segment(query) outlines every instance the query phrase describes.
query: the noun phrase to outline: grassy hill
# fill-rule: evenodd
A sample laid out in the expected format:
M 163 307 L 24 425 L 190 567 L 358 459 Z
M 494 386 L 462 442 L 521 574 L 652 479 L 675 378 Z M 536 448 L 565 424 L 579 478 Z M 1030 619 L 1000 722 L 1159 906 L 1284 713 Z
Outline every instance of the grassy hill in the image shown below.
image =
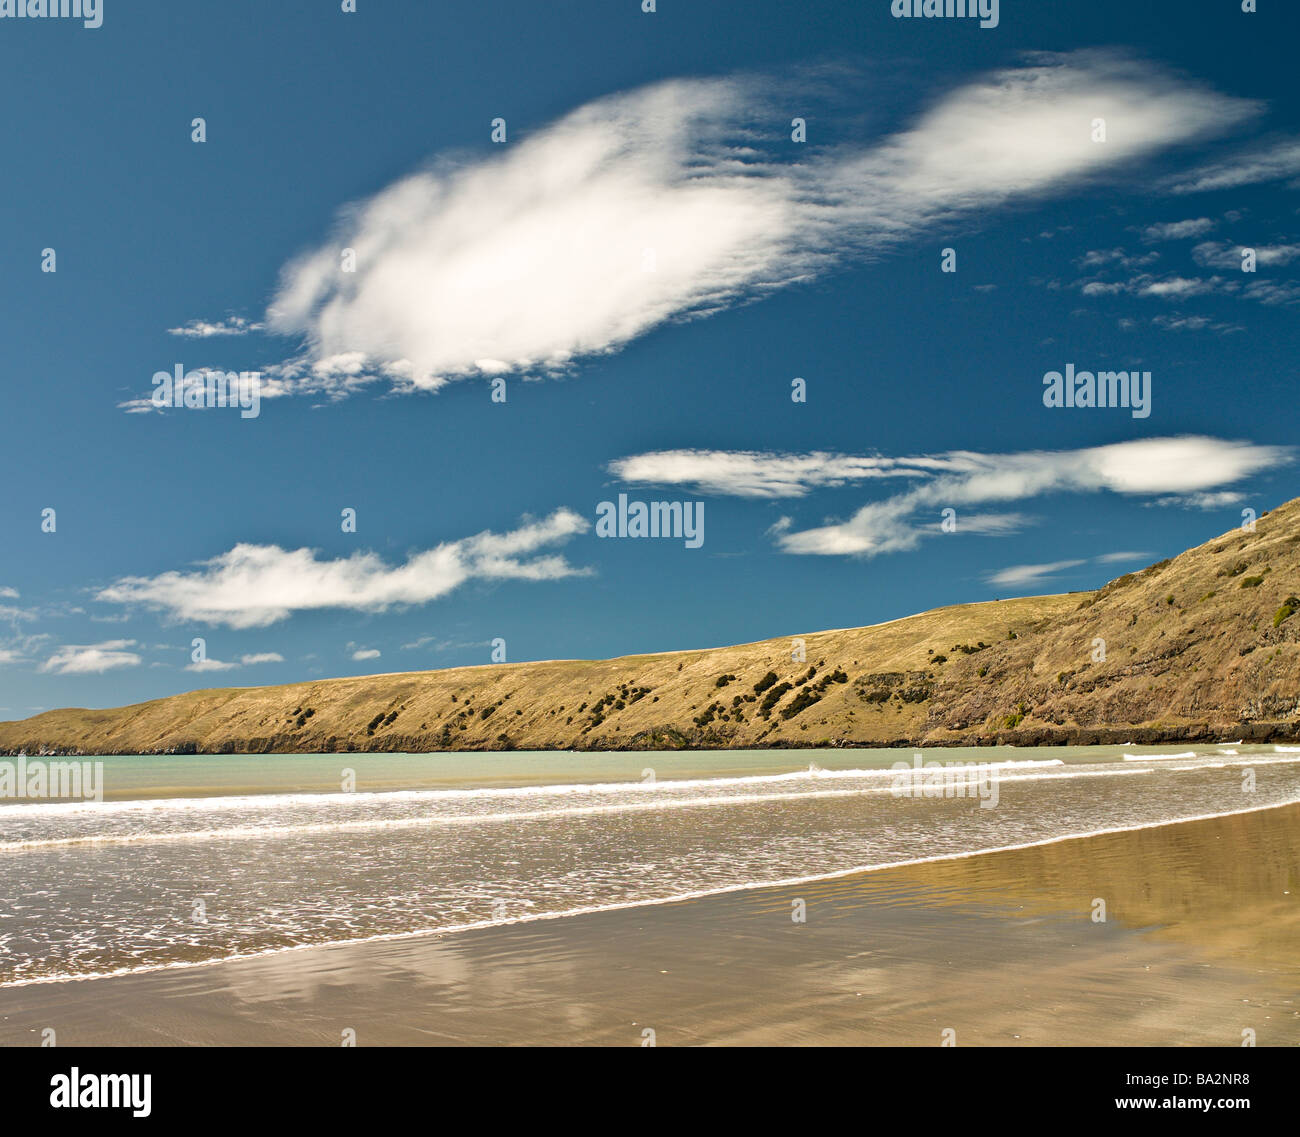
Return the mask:
M 1005 600 L 939 609 L 876 626 L 811 633 L 790 637 L 728 647 L 594 661 L 548 661 L 315 681 L 272 687 L 204 690 L 110 710 L 64 709 L 0 725 L 0 753 L 51 751 L 93 753 L 374 751 L 1017 744 L 1177 741 L 1199 739 L 1283 740 L 1300 734 L 1300 498 L 1263 516 L 1252 534 L 1236 529 L 1168 561 L 1119 578 L 1096 592 Z

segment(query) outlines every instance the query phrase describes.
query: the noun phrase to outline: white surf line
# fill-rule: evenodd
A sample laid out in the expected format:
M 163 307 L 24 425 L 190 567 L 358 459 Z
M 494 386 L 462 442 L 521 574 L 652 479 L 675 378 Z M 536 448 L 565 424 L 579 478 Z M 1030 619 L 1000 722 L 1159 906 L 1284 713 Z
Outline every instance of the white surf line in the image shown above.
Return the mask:
M 111 817 L 118 814 L 141 813 L 177 814 L 218 812 L 223 809 L 268 812 L 290 806 L 360 809 L 366 806 L 410 801 L 431 803 L 534 796 L 541 797 L 589 796 L 601 793 L 686 793 L 705 787 L 737 787 L 756 784 L 831 781 L 850 778 L 893 779 L 916 769 L 910 765 L 906 771 L 883 768 L 835 770 L 801 770 L 772 775 L 751 775 L 729 778 L 546 784 L 518 787 L 485 787 L 449 790 L 440 789 L 272 794 L 193 798 L 142 799 L 117 802 L 59 802 L 0 804 L 0 823 L 55 816 Z M 1058 760 L 1028 760 L 946 767 L 942 770 L 986 770 L 998 773 L 998 780 L 1010 780 L 1022 770 L 1049 768 L 1056 771 L 1052 777 L 1072 777 L 1135 772 L 1112 761 L 1093 763 L 1064 763 Z M 1222 757 L 1219 753 L 1190 752 L 1176 755 L 1128 756 L 1133 761 Z M 1251 754 L 1246 760 L 1252 764 L 1292 764 L 1300 759 Z
M 222 828 L 149 833 L 89 834 L 55 838 L 28 838 L 0 843 L 0 854 L 37 851 L 41 849 L 87 845 L 99 847 L 306 836 L 335 833 L 412 829 L 416 828 L 568 819 L 575 817 L 768 803 L 844 798 L 894 793 L 894 786 L 875 786 L 852 789 L 798 791 L 784 794 L 741 795 L 641 802 L 615 802 L 604 805 L 519 811 L 511 813 L 364 819 L 307 823 L 296 825 L 247 825 Z M 989 780 L 997 784 L 1147 774 L 1162 772 L 1187 772 L 1272 765 L 1294 765 L 1300 760 L 1274 758 L 1233 763 L 1205 761 L 1197 765 L 1142 768 L 1106 764 L 1104 769 L 1063 769 L 1053 773 L 1004 772 Z M 935 772 L 921 771 L 921 787 L 926 773 L 942 774 L 946 785 L 977 786 L 981 779 L 978 770 L 970 768 L 944 769 Z M 911 767 L 906 771 L 889 771 L 891 777 L 912 780 L 917 771 Z M 924 797 L 923 791 L 898 794 L 901 798 Z
M 645 907 L 655 907 L 741 892 L 792 887 L 875 872 L 1048 846 L 1063 842 L 1256 813 L 1299 805 L 1300 798 L 1263 806 L 1082 832 L 1005 846 L 835 870 L 831 872 L 759 882 L 751 882 L 677 894 L 667 897 L 584 906 L 557 912 L 434 927 L 241 953 L 209 960 L 170 962 L 75 975 L 42 976 L 0 983 L 0 990 L 56 983 L 79 982 L 166 971 L 194 969 L 263 958 L 295 952 L 359 946 L 522 924 Z
M 15 816 L 46 816 L 85 813 L 98 816 L 130 812 L 209 812 L 227 808 L 272 809 L 287 805 L 344 804 L 355 807 L 374 802 L 399 801 L 485 799 L 528 796 L 573 796 L 620 792 L 686 792 L 703 787 L 723 787 L 849 778 L 894 777 L 898 772 L 889 767 L 837 769 L 803 768 L 779 773 L 708 778 L 690 778 L 582 783 L 541 783 L 527 786 L 414 789 L 379 791 L 333 791 L 142 799 L 103 802 L 83 801 L 12 804 Z M 992 770 L 1066 766 L 1061 760 L 1006 760 L 984 764 L 982 768 Z
M 577 796 L 608 792 L 688 792 L 702 786 L 735 786 L 857 777 L 894 777 L 898 772 L 889 767 L 834 769 L 814 765 L 777 773 L 698 778 L 666 778 L 650 782 L 631 780 L 582 783 L 542 783 L 504 787 L 486 786 L 385 790 L 294 792 L 112 800 L 23 803 L 0 802 L 0 822 L 8 815 L 15 817 L 87 814 L 101 816 L 131 812 L 210 812 L 228 808 L 273 809 L 286 805 L 344 804 L 358 808 L 371 802 L 410 800 L 441 800 L 486 799 L 528 796 Z M 1004 759 L 987 762 L 960 759 L 988 770 L 1110 765 L 1111 761 L 1067 763 L 1060 759 Z M 1218 756 L 1209 752 L 1187 751 L 1174 754 L 1120 754 L 1121 759 L 1132 761 L 1154 761 Z M 956 748 L 911 748 L 929 761 L 943 761 L 942 754 L 955 752 Z M 1274 746 L 1274 752 L 1300 752 L 1300 747 Z M 960 748 L 966 753 L 978 753 L 981 748 Z M 1263 761 L 1262 754 L 1249 756 Z M 904 747 L 890 752 L 903 753 Z
M 616 802 L 604 805 L 525 811 L 500 814 L 469 814 L 407 818 L 381 818 L 309 823 L 293 826 L 232 826 L 224 829 L 186 830 L 153 833 L 89 834 L 56 838 L 27 838 L 0 844 L 0 854 L 79 845 L 111 846 L 230 839 L 235 840 L 365 831 L 545 820 L 561 820 L 574 817 L 772 803 L 844 798 L 895 793 L 893 786 L 872 786 L 854 789 L 813 790 L 779 794 L 741 795 L 640 802 Z M 1049 774 L 1011 774 L 989 779 L 999 785 L 1005 783 L 1149 774 L 1162 771 L 1155 769 L 1117 767 L 1103 770 L 1082 770 Z M 978 787 L 979 771 L 960 769 L 952 771 L 940 770 L 945 785 Z M 913 790 L 895 795 L 907 799 L 924 796 L 922 776 L 920 792 Z M 915 770 L 890 773 L 911 783 Z M 1213 767 L 1203 766 L 1165 768 L 1170 769 L 1199 770 Z

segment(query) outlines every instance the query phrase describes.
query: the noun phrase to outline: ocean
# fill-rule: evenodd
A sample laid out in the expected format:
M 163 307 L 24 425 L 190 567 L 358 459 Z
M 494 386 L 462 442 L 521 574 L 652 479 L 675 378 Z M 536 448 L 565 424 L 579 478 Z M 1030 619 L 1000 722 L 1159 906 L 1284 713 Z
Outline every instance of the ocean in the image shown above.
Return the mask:
M 369 942 L 574 915 L 844 876 L 863 871 L 1049 844 L 1071 838 L 1245 812 L 1300 801 L 1300 748 L 1222 744 L 1212 746 L 925 749 L 925 763 L 981 763 L 980 770 L 919 790 L 890 767 L 914 761 L 912 750 L 863 750 L 567 753 L 103 756 L 104 801 L 0 803 L 0 988 L 184 967 L 332 944 Z

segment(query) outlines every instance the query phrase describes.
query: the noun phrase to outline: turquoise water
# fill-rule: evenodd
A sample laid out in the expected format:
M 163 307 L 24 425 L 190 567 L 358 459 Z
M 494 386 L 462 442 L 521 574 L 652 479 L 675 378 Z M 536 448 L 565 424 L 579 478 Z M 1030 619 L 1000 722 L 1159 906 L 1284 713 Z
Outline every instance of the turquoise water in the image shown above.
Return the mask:
M 84 756 L 75 760 L 104 762 L 104 799 L 112 802 L 148 798 L 339 792 L 346 769 L 354 771 L 356 790 L 382 791 L 480 786 L 512 786 L 642 780 L 651 768 L 657 778 L 686 779 L 756 775 L 807 769 L 811 762 L 824 770 L 885 769 L 917 752 L 909 749 L 820 749 L 813 751 L 775 750 L 641 752 L 530 752 L 383 754 L 142 755 Z M 1188 746 L 1134 747 L 930 748 L 923 751 L 926 761 L 996 762 L 1026 757 L 1072 764 L 1122 761 L 1125 753 L 1157 756 L 1187 752 Z M 1272 753 L 1273 747 L 1237 747 L 1242 752 Z

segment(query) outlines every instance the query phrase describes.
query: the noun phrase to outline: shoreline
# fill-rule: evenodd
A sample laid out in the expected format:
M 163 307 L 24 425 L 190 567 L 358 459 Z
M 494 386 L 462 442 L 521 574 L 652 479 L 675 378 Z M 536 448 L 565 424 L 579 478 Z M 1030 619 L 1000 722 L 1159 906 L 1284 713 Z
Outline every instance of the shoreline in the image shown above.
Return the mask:
M 1128 826 L 1114 827 L 999 847 L 836 870 L 825 873 L 725 886 L 656 898 L 592 906 L 504 919 L 380 934 L 316 944 L 303 944 L 208 960 L 185 961 L 82 975 L 59 975 L 0 984 L 0 992 L 24 987 L 86 982 L 233 964 L 287 954 L 454 935 L 491 928 L 504 927 L 692 902 L 728 895 L 790 888 L 894 870 L 1033 849 L 1116 834 L 1166 828 L 1277 809 L 1296 808 L 1300 803 L 1284 803 Z
M 1276 885 L 1300 852 L 1300 803 L 1062 837 L 1020 846 L 736 887 L 695 895 L 437 931 L 429 930 L 90 978 L 28 982 L 0 989 L 0 1042 L 18 1044 L 53 1025 L 63 1044 L 176 1044 L 188 1041 L 196 1020 L 208 1044 L 326 1044 L 333 1015 L 371 1023 L 371 1041 L 485 1043 L 512 1041 L 612 1042 L 622 1026 L 590 1007 L 586 981 L 625 1001 L 652 975 L 683 975 L 688 987 L 713 990 L 726 1006 L 702 1009 L 678 995 L 643 1012 L 688 1019 L 693 1041 L 733 1041 L 737 1023 L 779 1042 L 780 1022 L 763 1000 L 784 990 L 785 974 L 832 981 L 853 969 L 861 944 L 840 934 L 854 925 L 899 941 L 879 969 L 883 997 L 900 984 L 924 1003 L 940 1002 L 950 1017 L 969 1017 L 985 995 L 947 984 L 952 942 L 1004 973 L 1003 980 L 1042 987 L 1039 996 L 1067 1004 L 1098 1038 L 1111 1029 L 1070 992 L 1104 971 L 1106 996 L 1194 1004 L 1207 1025 L 1185 1026 L 1196 1038 L 1163 1040 L 1206 1043 L 1208 1025 L 1243 1015 L 1242 992 L 1268 1010 L 1286 1042 L 1300 1042 L 1300 1013 L 1295 1000 L 1300 920 L 1261 915 L 1262 908 L 1300 914 L 1300 904 Z M 860 1036 L 846 1020 L 802 1022 L 798 1005 L 789 1008 L 806 1040 L 938 1044 L 933 1038 L 910 1038 L 916 1015 L 879 1019 L 880 1035 Z M 1112 907 L 1151 906 L 1142 891 L 1169 897 L 1169 911 L 1097 925 L 1087 917 L 1090 895 L 1123 892 Z M 445 1013 L 483 986 L 494 992 L 495 1010 L 480 1020 L 457 1010 L 458 1029 L 446 1037 Z M 580 1007 L 587 1026 L 575 1032 L 539 1022 L 526 993 L 541 988 L 563 1023 Z M 1178 931 L 1195 896 L 1209 891 L 1198 920 Z M 807 901 L 808 924 L 791 924 L 790 902 Z M 717 953 L 732 953 L 735 975 L 716 974 Z M 305 987 L 327 993 L 326 1006 L 293 994 Z M 1028 958 L 1048 972 L 1037 978 L 1014 963 Z M 1241 849 L 1241 856 L 1222 861 L 1225 836 Z M 1268 941 L 1262 954 L 1246 945 L 1252 937 Z M 1075 1028 L 1061 1042 L 1088 1042 Z M 112 1025 L 126 1012 L 133 1029 Z M 557 960 L 580 965 L 556 974 Z M 804 932 L 809 952 L 790 941 Z M 516 978 L 501 988 L 500 969 Z M 662 966 L 648 969 L 646 951 Z M 1137 973 L 1124 962 L 1141 959 Z

